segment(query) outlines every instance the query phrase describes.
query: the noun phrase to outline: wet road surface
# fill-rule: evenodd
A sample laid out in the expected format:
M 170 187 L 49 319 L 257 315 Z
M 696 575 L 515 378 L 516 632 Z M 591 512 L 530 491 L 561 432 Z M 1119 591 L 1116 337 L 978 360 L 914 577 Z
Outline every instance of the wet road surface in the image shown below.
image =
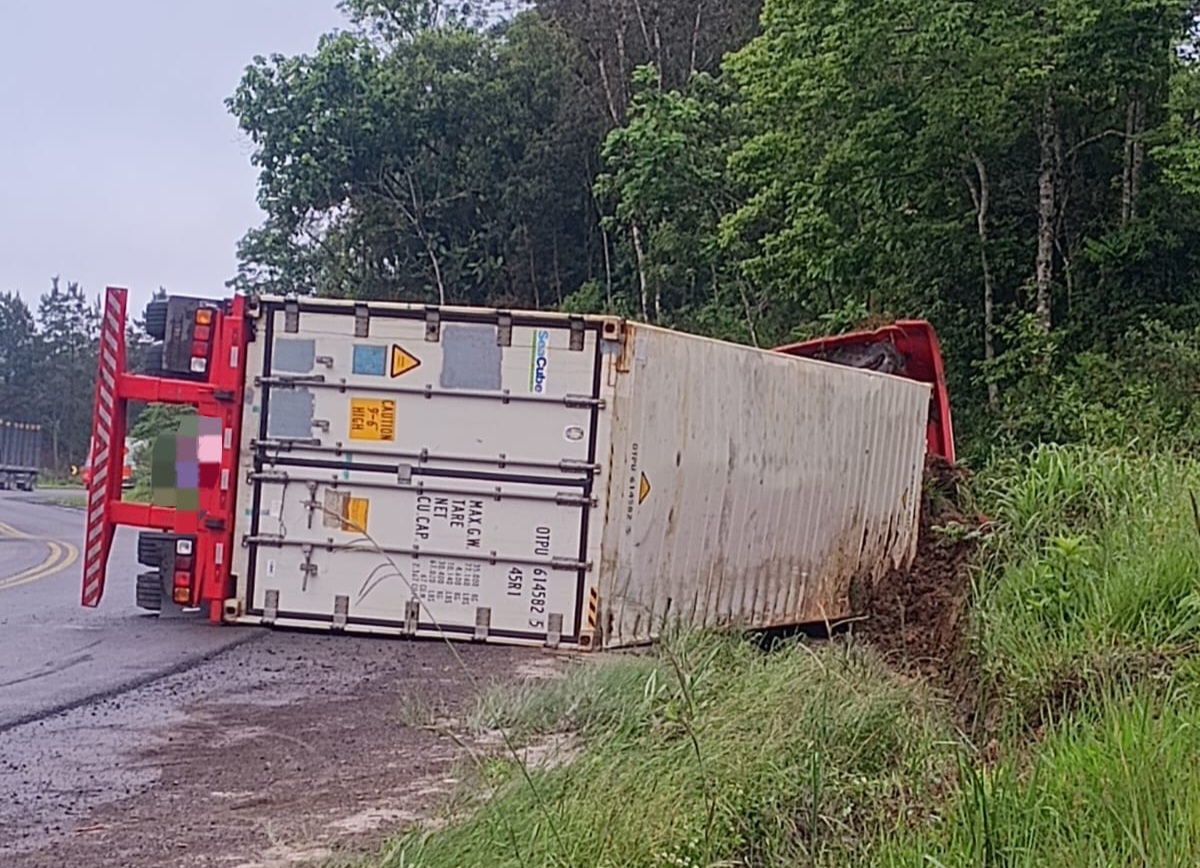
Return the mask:
M 494 683 L 545 678 L 561 670 L 562 660 L 536 650 L 471 646 L 211 626 L 203 621 L 159 620 L 133 606 L 136 530 L 120 533 L 114 545 L 105 597 L 98 611 L 79 607 L 82 512 L 50 504 L 53 494 L 0 494 L 0 866 L 7 868 L 225 866 L 229 868 L 299 868 L 340 854 L 352 858 L 377 853 L 381 842 L 409 822 L 429 817 L 461 782 L 472 735 L 465 723 L 479 693 Z M 491 749 L 484 741 L 474 745 L 479 754 Z
M 114 542 L 104 600 L 97 610 L 80 607 L 80 549 L 83 536 L 83 512 L 49 503 L 54 493 L 0 492 L 0 733 L 18 723 L 32 721 L 96 697 L 112 694 L 195 662 L 256 635 L 254 630 L 217 629 L 202 621 L 162 621 L 135 607 L 136 530 L 121 528 Z

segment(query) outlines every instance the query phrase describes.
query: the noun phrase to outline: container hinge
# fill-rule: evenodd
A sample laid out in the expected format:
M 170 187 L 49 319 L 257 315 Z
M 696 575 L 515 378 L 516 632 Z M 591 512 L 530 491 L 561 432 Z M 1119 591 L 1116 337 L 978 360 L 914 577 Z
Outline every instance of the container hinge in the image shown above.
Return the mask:
M 405 632 L 409 635 L 414 635 L 418 632 L 420 616 L 420 600 L 411 599 L 406 602 L 405 615 Z
M 327 434 L 330 430 L 330 424 L 329 420 L 321 419 L 314 419 L 312 422 L 312 427 L 322 431 Z
M 413 484 L 413 467 L 408 464 L 399 464 L 397 467 L 397 481 L 399 485 L 408 486 Z
M 591 570 L 591 564 L 589 563 L 569 558 L 557 557 L 552 557 L 550 563 L 552 569 L 559 570 L 576 572 L 582 570 L 586 571 Z
M 334 360 L 333 356 L 321 355 L 315 357 L 315 363 L 330 369 L 332 369 L 334 365 Z
M 262 619 L 262 623 L 269 625 L 273 625 L 277 617 L 279 605 L 279 590 L 266 590 L 263 614 Z
M 440 311 L 434 307 L 427 307 L 425 318 L 426 325 L 425 330 L 425 340 L 428 342 L 438 342 L 440 339 Z
M 369 337 L 370 327 L 370 314 L 368 305 L 364 303 L 355 303 L 355 312 L 354 335 L 358 338 L 362 338 Z
M 556 648 L 560 645 L 562 631 L 563 619 L 563 615 L 559 613 L 551 613 L 548 618 L 548 630 L 546 635 L 545 646 L 549 648 Z
M 594 506 L 598 503 L 595 498 L 574 493 L 557 493 L 555 496 L 555 503 L 559 506 L 566 506 L 585 507 Z
M 474 638 L 477 641 L 486 641 L 489 635 L 491 616 L 491 610 L 487 607 L 477 607 L 476 612 Z
M 577 473 L 592 474 L 599 471 L 600 467 L 596 464 L 570 459 L 564 459 L 558 463 L 558 468 L 561 472 L 568 473 Z
M 281 534 L 257 534 L 259 535 L 248 536 L 244 538 L 244 544 L 249 545 L 251 544 L 275 548 L 282 548 L 286 538 Z
M 325 375 L 273 375 L 264 377 L 255 377 L 255 386 L 277 386 L 285 388 L 294 388 L 300 385 L 326 383 Z
M 585 326 L 583 319 L 576 317 L 572 317 L 570 321 L 570 351 L 580 351 L 584 350 L 585 338 L 584 332 Z
M 296 446 L 322 446 L 321 442 L 318 438 L 286 437 L 279 437 L 267 440 L 252 440 L 251 448 L 264 450 L 273 449 L 279 451 L 290 451 Z
M 298 299 L 293 296 L 289 296 L 285 301 L 284 305 L 285 319 L 285 331 L 289 333 L 295 333 L 299 331 L 299 316 L 300 312 Z
M 305 562 L 300 568 L 303 575 L 302 584 L 302 591 L 306 592 L 308 587 L 308 583 L 310 579 L 315 579 L 318 572 L 318 566 L 312 562 L 313 549 L 313 545 L 305 545 L 301 548 L 305 558 Z
M 347 624 L 348 620 L 349 597 L 346 595 L 336 595 L 334 603 L 334 610 L 332 624 L 333 630 L 340 631 L 344 630 Z
M 204 527 L 209 530 L 216 531 L 224 530 L 225 526 L 225 520 L 218 518 L 206 518 L 204 521 Z
M 591 408 L 604 409 L 605 403 L 603 399 L 598 399 L 582 395 L 565 395 L 562 400 L 565 407 L 575 409 L 586 409 Z
M 224 403 L 228 403 L 233 401 L 235 396 L 232 390 L 219 389 L 213 391 L 213 396 L 216 401 Z
M 510 312 L 505 311 L 498 314 L 497 325 L 497 345 L 503 347 L 510 347 L 512 343 L 513 318 Z
M 318 484 L 313 481 L 309 481 L 306 486 L 309 493 L 309 500 L 303 504 L 307 509 L 307 527 L 311 530 L 313 526 L 314 514 L 318 509 L 323 510 L 324 506 L 317 501 L 317 492 Z

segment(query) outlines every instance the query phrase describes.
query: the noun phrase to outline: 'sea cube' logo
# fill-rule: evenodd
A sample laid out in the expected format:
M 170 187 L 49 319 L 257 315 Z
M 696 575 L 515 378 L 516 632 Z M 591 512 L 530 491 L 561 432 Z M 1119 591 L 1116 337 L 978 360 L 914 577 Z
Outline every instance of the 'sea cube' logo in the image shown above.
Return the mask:
M 534 333 L 530 380 L 530 390 L 536 394 L 544 394 L 547 386 L 548 351 L 550 335 L 549 331 L 540 330 Z

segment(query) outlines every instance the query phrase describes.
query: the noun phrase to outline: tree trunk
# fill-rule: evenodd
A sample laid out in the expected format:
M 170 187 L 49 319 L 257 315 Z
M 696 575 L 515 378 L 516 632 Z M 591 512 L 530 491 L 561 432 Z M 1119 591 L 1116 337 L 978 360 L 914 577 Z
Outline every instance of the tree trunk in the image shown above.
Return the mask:
M 1129 214 L 1130 220 L 1136 220 L 1141 178 L 1144 163 L 1145 149 L 1143 138 L 1146 122 L 1146 103 L 1144 99 L 1139 98 L 1135 101 L 1134 138 L 1131 159 L 1130 186 L 1130 205 Z
M 556 228 L 553 237 L 553 264 L 554 282 L 558 305 L 561 306 L 563 301 L 562 282 L 559 253 L 558 232 Z
M 1132 218 L 1133 202 L 1133 156 L 1137 107 L 1135 99 L 1130 99 L 1126 107 L 1126 115 L 1122 182 L 1121 215 L 1120 224 L 1124 226 L 1129 223 Z
M 1056 177 L 1055 132 L 1057 123 L 1053 91 L 1047 91 L 1045 99 L 1039 137 L 1040 159 L 1038 189 L 1038 237 L 1036 267 L 1036 315 L 1039 326 L 1044 332 L 1049 332 L 1052 326 L 1052 290 L 1056 211 Z
M 691 78 L 697 71 L 697 65 L 699 42 L 705 4 L 705 0 L 699 0 L 696 7 L 696 14 L 693 27 L 687 80 L 690 82 Z
M 978 153 L 972 151 L 970 155 L 976 172 L 976 182 L 967 181 L 976 208 L 977 230 L 980 246 L 980 258 L 984 289 L 984 341 L 985 361 L 991 363 L 995 357 L 994 277 L 991 269 L 988 251 L 990 232 L 990 180 L 985 163 Z M 998 385 L 993 381 L 988 381 L 988 402 L 992 410 L 998 409 L 999 403 Z
M 537 310 L 541 310 L 541 303 L 540 292 L 537 281 L 535 255 L 533 246 L 527 223 L 523 223 L 522 226 L 527 250 L 530 279 L 535 308 Z
M 753 346 L 757 348 L 760 347 L 753 310 L 743 282 L 739 279 L 737 282 L 739 293 L 743 304 L 749 333 Z
M 631 225 L 631 234 L 636 257 L 642 314 L 644 321 L 650 322 L 649 311 L 649 286 L 646 272 L 644 248 L 642 243 L 641 232 L 638 222 L 634 221 Z

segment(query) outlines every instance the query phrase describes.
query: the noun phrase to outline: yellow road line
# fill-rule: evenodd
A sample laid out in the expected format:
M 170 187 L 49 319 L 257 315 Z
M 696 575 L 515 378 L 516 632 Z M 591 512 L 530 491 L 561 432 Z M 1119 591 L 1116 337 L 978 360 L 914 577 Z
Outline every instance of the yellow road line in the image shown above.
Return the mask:
M 5 590 L 50 577 L 73 565 L 78 560 L 79 550 L 74 544 L 53 540 L 40 540 L 0 521 L 0 535 L 8 536 L 13 538 L 43 542 L 49 550 L 48 556 L 40 563 L 12 576 L 0 579 L 0 590 Z

